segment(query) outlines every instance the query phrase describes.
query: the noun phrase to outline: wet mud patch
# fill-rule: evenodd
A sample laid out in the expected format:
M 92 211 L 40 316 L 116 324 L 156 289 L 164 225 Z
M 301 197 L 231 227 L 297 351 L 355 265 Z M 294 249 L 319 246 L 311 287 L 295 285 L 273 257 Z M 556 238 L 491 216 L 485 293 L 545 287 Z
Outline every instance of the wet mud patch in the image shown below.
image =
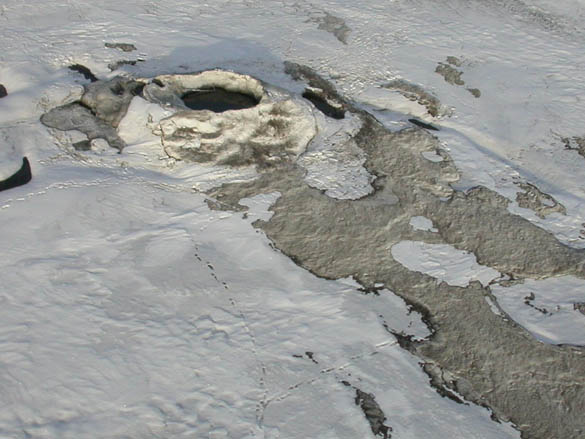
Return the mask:
M 188 108 L 194 110 L 208 110 L 217 113 L 221 113 L 230 110 L 240 110 L 254 107 L 259 103 L 258 99 L 251 95 L 240 92 L 230 91 L 217 87 L 209 87 L 185 93 L 181 98 Z
M 16 187 L 24 185 L 30 182 L 32 178 L 32 173 L 29 161 L 28 161 L 27 157 L 23 157 L 22 164 L 19 170 L 8 178 L 4 180 L 0 181 L 0 191 L 11 189 Z
M 0 98 L 6 97 L 8 93 L 4 85 L 0 84 Z
M 464 71 L 456 69 L 463 66 L 464 62 L 458 58 L 453 56 L 448 56 L 444 62 L 439 62 L 435 70 L 436 73 L 442 76 L 447 83 L 457 86 L 465 86 L 465 81 L 461 77 Z M 466 90 L 476 98 L 481 97 L 481 91 L 477 88 L 466 88 Z
M 308 100 L 319 110 L 324 114 L 329 117 L 336 119 L 343 119 L 345 116 L 345 111 L 342 105 L 337 104 L 328 99 L 323 90 L 315 88 L 308 88 L 303 92 L 302 97 Z

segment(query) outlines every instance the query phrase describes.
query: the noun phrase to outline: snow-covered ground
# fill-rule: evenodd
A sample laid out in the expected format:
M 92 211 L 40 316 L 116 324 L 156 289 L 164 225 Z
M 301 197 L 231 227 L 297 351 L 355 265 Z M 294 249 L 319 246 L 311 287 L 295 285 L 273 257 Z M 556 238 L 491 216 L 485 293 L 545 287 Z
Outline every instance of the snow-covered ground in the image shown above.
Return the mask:
M 277 192 L 241 202 L 250 206 L 248 214 L 210 211 L 200 191 L 224 181 L 254 178 L 254 170 L 240 169 L 237 175 L 223 169 L 176 163 L 166 155 L 152 127 L 171 112 L 136 96 L 118 131 L 128 146 L 121 155 L 98 140 L 91 151 L 77 153 L 70 145 L 84 136 L 47 129 L 38 120 L 47 110 L 79 98 L 87 81 L 66 67 L 79 62 L 104 79 L 126 72 L 138 78 L 221 67 L 247 74 L 296 94 L 303 88 L 283 72 L 283 60 L 309 65 L 334 82 L 341 92 L 372 113 L 392 131 L 408 126 L 413 115 L 442 129 L 436 134 L 462 174 L 459 190 L 481 184 L 511 199 L 509 209 L 551 232 L 567 245 L 585 248 L 585 158 L 566 148 L 564 139 L 585 136 L 581 119 L 585 109 L 584 1 L 375 0 L 366 2 L 333 1 L 219 0 L 214 2 L 129 0 L 125 2 L 76 0 L 0 2 L 0 80 L 9 94 L 0 100 L 0 180 L 17 171 L 24 155 L 32 161 L 33 181 L 0 194 L 0 438 L 124 437 L 341 438 L 368 437 L 372 432 L 348 384 L 375 395 L 395 438 L 487 438 L 520 437 L 510 425 L 491 422 L 487 409 L 442 398 L 430 385 L 416 358 L 400 348 L 390 330 L 425 338 L 429 333 L 419 316 L 388 290 L 365 295 L 351 278 L 332 281 L 315 278 L 280 253 L 250 223 L 271 216 L 267 209 L 278 197 Z M 500 307 L 543 342 L 583 344 L 585 317 L 571 306 L 584 301 L 580 279 L 563 277 L 492 289 Z M 308 171 L 307 182 L 341 199 L 369 194 L 371 177 L 362 167 L 363 157 L 351 150 L 337 164 L 335 145 L 356 128 L 351 119 L 329 123 L 316 113 L 321 135 L 300 162 Z M 391 250 L 411 270 L 427 272 L 456 286 L 480 279 L 485 285 L 500 275 L 476 264 L 475 257 L 451 249 L 406 240 Z M 516 201 L 528 181 L 565 208 L 541 217 Z M 386 85 L 400 79 L 435 96 L 441 107 L 433 119 L 425 107 Z M 450 81 L 435 71 L 439 65 L 453 69 L 462 81 Z M 137 51 L 126 52 L 105 45 L 118 42 L 135 44 Z M 430 221 L 418 216 L 412 227 L 434 231 Z M 119 61 L 137 61 L 114 72 L 108 66 Z

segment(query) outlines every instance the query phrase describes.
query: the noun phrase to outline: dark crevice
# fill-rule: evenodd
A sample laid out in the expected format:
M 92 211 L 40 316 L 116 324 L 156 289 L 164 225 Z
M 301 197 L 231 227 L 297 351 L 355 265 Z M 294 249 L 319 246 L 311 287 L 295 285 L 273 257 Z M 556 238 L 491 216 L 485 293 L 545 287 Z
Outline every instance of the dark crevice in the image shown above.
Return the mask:
M 337 107 L 333 106 L 319 93 L 309 89 L 306 89 L 302 95 L 302 97 L 308 100 L 319 110 L 324 114 L 329 117 L 336 119 L 343 119 L 345 116 L 345 110 L 341 107 Z
M 408 119 L 408 121 L 415 125 L 424 129 L 436 131 L 440 131 L 438 130 L 440 129 L 430 124 L 424 122 L 417 119 L 411 118 L 412 119 Z
M 205 88 L 187 92 L 183 95 L 182 99 L 186 106 L 193 110 L 209 110 L 217 113 L 221 113 L 230 110 L 238 110 L 250 108 L 256 106 L 259 102 L 255 97 L 244 93 L 230 91 L 217 87 Z
M 74 64 L 74 65 L 69 66 L 69 69 L 78 73 L 82 74 L 84 77 L 92 82 L 94 82 L 98 81 L 98 78 L 92 73 L 90 69 L 82 65 L 78 64 Z
M 9 189 L 24 185 L 31 181 L 32 175 L 30 164 L 26 156 L 22 161 L 22 165 L 20 169 L 14 174 L 8 178 L 0 182 L 0 191 L 8 190 Z

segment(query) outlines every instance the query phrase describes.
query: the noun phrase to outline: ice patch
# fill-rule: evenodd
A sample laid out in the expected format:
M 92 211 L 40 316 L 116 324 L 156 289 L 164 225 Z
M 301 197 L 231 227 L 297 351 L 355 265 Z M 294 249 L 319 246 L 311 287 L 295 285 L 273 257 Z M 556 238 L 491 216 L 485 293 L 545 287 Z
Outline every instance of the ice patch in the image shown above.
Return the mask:
M 562 344 L 585 345 L 585 316 L 578 310 L 578 304 L 585 301 L 585 280 L 576 278 L 572 276 L 564 276 L 541 280 L 527 279 L 522 283 L 506 287 L 497 284 L 490 287 L 500 306 L 515 321 L 524 327 L 537 339 L 547 343 L 556 344 Z
M 500 273 L 493 269 L 478 264 L 475 255 L 465 251 L 461 251 L 448 244 L 430 244 L 418 241 L 403 241 L 391 247 L 392 257 L 410 270 L 421 272 L 453 286 L 466 287 L 473 281 L 480 281 L 485 287 L 493 280 L 500 277 Z
M 415 216 L 411 218 L 409 223 L 413 228 L 415 230 L 427 231 L 436 233 L 439 230 L 433 226 L 433 222 L 429 219 L 423 216 Z
M 361 119 L 348 111 L 346 117 L 340 120 L 334 120 L 319 113 L 315 113 L 318 129 L 318 133 L 298 162 L 307 172 L 305 182 L 311 186 L 324 191 L 327 196 L 339 199 L 359 199 L 373 192 L 372 184 L 374 177 L 363 166 L 366 160 L 366 156 L 363 150 L 358 147 L 352 138 L 361 128 Z

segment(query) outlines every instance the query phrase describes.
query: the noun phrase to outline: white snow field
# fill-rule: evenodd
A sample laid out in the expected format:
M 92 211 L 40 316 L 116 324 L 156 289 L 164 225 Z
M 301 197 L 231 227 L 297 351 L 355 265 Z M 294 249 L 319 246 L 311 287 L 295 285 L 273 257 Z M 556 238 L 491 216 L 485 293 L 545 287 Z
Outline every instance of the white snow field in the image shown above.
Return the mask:
M 492 422 L 489 409 L 444 398 L 431 386 L 418 358 L 400 347 L 392 332 L 423 338 L 431 335 L 419 315 L 388 289 L 366 295 L 353 279 L 324 280 L 302 269 L 277 250 L 251 222 L 270 218 L 269 208 L 280 194 L 271 193 L 241 201 L 251 209 L 246 213 L 210 211 L 202 191 L 225 182 L 254 179 L 254 168 L 230 168 L 179 162 L 166 155 L 155 126 L 174 111 L 135 96 L 117 131 L 128 145 L 121 154 L 98 139 L 89 151 L 75 151 L 71 145 L 85 135 L 48 129 L 38 119 L 49 109 L 77 100 L 89 81 L 67 68 L 74 63 L 86 66 L 101 80 L 121 75 L 143 78 L 220 68 L 246 74 L 291 93 L 301 93 L 304 86 L 283 73 L 284 60 L 307 65 L 334 83 L 340 92 L 374 115 L 392 131 L 407 127 L 412 116 L 441 128 L 436 134 L 463 176 L 454 186 L 462 191 L 481 184 L 510 199 L 509 210 L 544 228 L 570 247 L 585 248 L 585 158 L 574 149 L 585 132 L 582 121 L 585 110 L 585 3 L 581 0 L 370 0 L 363 2 L 332 0 L 100 1 L 79 0 L 0 2 L 0 82 L 9 93 L 0 100 L 0 181 L 17 171 L 24 155 L 30 159 L 34 179 L 26 185 L 0 192 L 0 438 L 355 438 L 375 437 L 356 399 L 356 389 L 373 394 L 396 439 L 457 438 L 520 438 L 511 424 Z M 584 345 L 585 316 L 573 306 L 585 302 L 583 281 L 569 276 L 492 287 L 500 309 L 544 343 Z M 346 138 L 358 128 L 354 120 L 332 121 L 315 111 L 316 136 L 298 162 L 307 170 L 306 182 L 336 199 L 355 199 L 371 193 L 373 177 L 363 168 L 364 158 Z M 429 243 L 404 241 L 391 250 L 409 269 L 428 273 L 453 285 L 494 281 L 500 273 L 477 264 L 475 256 Z M 398 80 L 437 98 L 436 118 L 410 93 L 387 85 Z M 520 205 L 529 182 L 563 207 L 550 213 L 551 200 Z M 413 217 L 412 228 L 438 234 L 430 219 Z M 456 82 L 434 72 L 448 67 L 461 74 Z M 135 52 L 106 47 L 106 43 L 133 43 Z M 424 156 L 438 163 L 440 154 Z

